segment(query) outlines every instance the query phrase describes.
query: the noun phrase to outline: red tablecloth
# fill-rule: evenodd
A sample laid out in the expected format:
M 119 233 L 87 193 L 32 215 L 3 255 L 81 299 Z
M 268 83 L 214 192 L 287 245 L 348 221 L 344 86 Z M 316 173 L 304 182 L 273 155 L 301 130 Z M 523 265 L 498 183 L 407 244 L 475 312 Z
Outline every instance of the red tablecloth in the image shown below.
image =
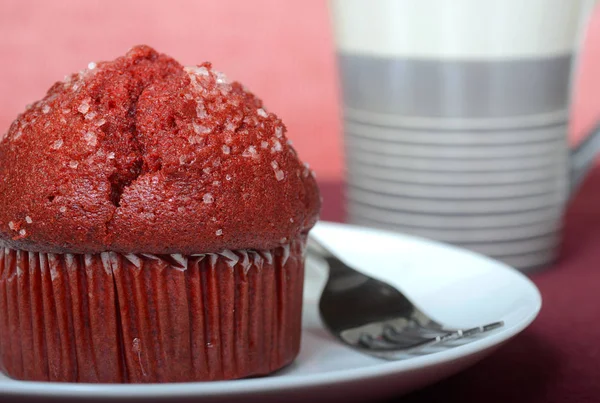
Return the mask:
M 590 175 L 570 204 L 565 217 L 564 240 L 559 262 L 530 276 L 541 291 L 543 302 L 542 312 L 531 326 L 492 355 L 473 367 L 448 379 L 407 396 L 393 400 L 405 403 L 428 402 L 506 402 L 583 403 L 600 401 L 600 165 Z M 324 199 L 323 220 L 344 221 L 342 183 L 321 183 Z

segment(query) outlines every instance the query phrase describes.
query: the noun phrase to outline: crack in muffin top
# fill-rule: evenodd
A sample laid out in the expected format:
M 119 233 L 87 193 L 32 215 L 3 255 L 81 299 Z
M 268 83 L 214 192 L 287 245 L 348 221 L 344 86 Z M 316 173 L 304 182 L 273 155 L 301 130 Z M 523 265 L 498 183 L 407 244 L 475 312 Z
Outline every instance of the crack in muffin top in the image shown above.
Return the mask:
M 129 253 L 207 253 L 230 249 L 271 249 L 307 232 L 316 222 L 320 207 L 320 197 L 312 171 L 300 161 L 286 136 L 286 127 L 279 118 L 264 107 L 261 100 L 207 63 L 188 68 L 147 46 L 135 46 L 124 56 L 109 62 L 89 63 L 88 68 L 53 85 L 43 99 L 29 106 L 13 123 L 0 145 L 0 242 L 3 246 L 32 251 L 58 253 L 96 253 L 106 251 Z

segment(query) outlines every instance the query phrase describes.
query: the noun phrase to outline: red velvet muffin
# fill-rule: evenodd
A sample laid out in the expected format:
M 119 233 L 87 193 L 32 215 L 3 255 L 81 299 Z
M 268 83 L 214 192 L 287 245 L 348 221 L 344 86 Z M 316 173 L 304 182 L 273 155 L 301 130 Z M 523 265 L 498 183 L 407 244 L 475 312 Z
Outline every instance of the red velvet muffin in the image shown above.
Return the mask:
M 205 63 L 195 67 L 183 67 L 172 58 L 140 45 L 114 61 L 98 63 L 53 85 L 44 98 L 28 107 L 13 123 L 0 145 L 0 360 L 2 371 L 16 379 L 74 382 L 178 382 L 230 379 L 270 373 L 291 362 L 298 353 L 300 341 L 305 236 L 317 220 L 321 200 L 312 172 L 301 163 L 286 137 L 286 127 L 258 98 Z

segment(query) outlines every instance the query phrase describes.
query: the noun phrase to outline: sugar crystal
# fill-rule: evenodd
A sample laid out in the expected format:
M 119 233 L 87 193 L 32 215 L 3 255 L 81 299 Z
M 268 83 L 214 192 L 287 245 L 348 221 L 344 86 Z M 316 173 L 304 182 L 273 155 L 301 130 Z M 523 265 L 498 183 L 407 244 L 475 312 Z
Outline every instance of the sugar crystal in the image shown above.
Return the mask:
M 225 145 L 223 145 L 222 148 L 223 153 L 226 154 L 230 154 L 230 150 L 231 151 L 229 146 Z
M 195 122 L 192 123 L 192 124 L 194 132 L 198 134 L 206 134 L 211 132 L 212 130 L 209 128 L 205 126 L 199 124 Z
M 229 81 L 226 75 L 223 73 L 219 71 L 215 71 L 213 70 L 215 74 L 216 78 L 216 82 L 219 84 L 228 84 L 229 82 Z
M 272 153 L 276 152 L 280 152 L 282 150 L 282 146 L 280 142 L 278 140 L 274 140 L 274 144 L 271 150 Z
M 268 117 L 268 115 L 264 109 L 262 108 L 258 108 L 257 111 L 258 115 L 262 117 Z
M 255 157 L 257 156 L 257 152 L 255 147 L 251 145 L 251 146 L 248 147 L 242 154 L 243 157 Z
M 25 221 L 29 224 L 31 224 L 33 221 L 31 217 L 30 216 L 26 216 L 25 219 Z
M 220 86 L 220 91 L 223 96 L 225 96 L 232 90 L 232 86 L 228 83 L 221 83 Z M 223 107 L 222 109 L 224 109 Z
M 87 132 L 85 132 L 83 137 L 88 144 L 88 145 L 93 147 L 94 146 L 97 144 L 97 137 L 94 132 L 89 131 Z
M 191 136 L 188 138 L 188 142 L 191 144 L 195 144 L 204 145 L 205 141 L 204 137 L 202 136 Z
M 208 70 L 205 67 L 201 66 L 188 66 L 190 67 L 185 67 L 184 70 L 189 74 L 194 74 L 200 76 L 208 76 L 209 74 Z
M 90 107 L 88 102 L 87 101 L 83 101 L 78 107 L 77 109 L 80 113 L 85 114 L 89 111 Z
M 50 106 L 46 104 L 46 105 L 43 106 L 42 111 L 45 114 L 49 113 L 51 108 L 50 107 Z
M 223 233 L 222 229 L 218 229 L 215 233 L 217 236 L 221 236 Z
M 63 144 L 63 140 L 61 139 L 59 139 L 55 141 L 52 146 L 53 149 L 57 150 L 61 148 Z
M 20 231 L 19 229 L 19 235 L 24 236 L 26 235 L 26 231 L 25 229 L 21 229 Z
M 203 197 L 203 202 L 206 204 L 210 204 L 214 202 L 214 198 L 212 194 L 210 193 L 205 193 Z
M 16 228 L 16 226 L 14 222 L 12 221 L 11 220 L 8 224 L 8 225 L 11 230 L 15 230 Z
M 198 99 L 196 109 L 196 114 L 199 119 L 203 119 L 207 117 L 207 113 L 204 105 L 202 101 Z
M 69 162 L 69 167 L 75 169 L 78 167 L 78 162 L 73 160 Z

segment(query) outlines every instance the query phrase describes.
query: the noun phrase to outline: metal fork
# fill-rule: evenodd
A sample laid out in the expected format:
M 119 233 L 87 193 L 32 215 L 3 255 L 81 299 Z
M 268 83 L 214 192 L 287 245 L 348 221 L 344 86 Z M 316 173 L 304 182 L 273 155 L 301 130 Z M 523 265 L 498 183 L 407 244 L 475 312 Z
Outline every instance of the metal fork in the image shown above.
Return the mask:
M 400 359 L 418 355 L 427 354 L 470 342 L 485 333 L 501 327 L 505 324 L 501 321 L 466 329 L 456 329 L 448 328 L 435 321 L 419 309 L 401 292 L 387 283 L 377 280 L 357 271 L 344 263 L 313 237 L 308 237 L 308 252 L 325 260 L 329 267 L 329 277 L 321 296 L 319 306 L 322 321 L 331 333 L 350 346 L 366 353 L 387 359 Z

